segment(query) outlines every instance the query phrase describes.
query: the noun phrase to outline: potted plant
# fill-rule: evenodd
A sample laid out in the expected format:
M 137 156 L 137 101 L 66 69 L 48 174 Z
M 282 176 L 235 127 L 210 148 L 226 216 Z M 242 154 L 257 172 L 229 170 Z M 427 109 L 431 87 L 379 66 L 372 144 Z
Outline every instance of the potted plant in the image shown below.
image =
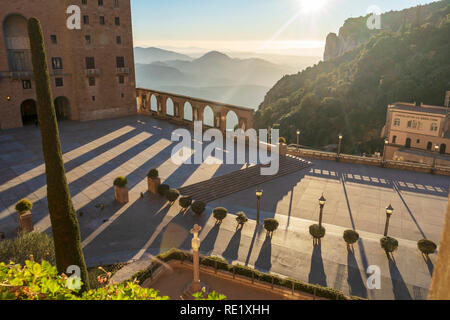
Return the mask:
M 191 205 L 192 203 L 192 198 L 189 196 L 182 196 L 181 198 L 180 196 L 179 202 L 180 206 L 187 211 Z
M 32 218 L 31 210 L 33 206 L 32 202 L 27 199 L 23 199 L 16 203 L 15 208 L 18 214 L 20 231 L 25 232 L 25 233 L 32 232 L 34 229 Z
M 247 221 L 248 223 L 248 219 L 245 213 L 241 211 L 242 212 L 238 212 L 237 215 L 236 220 L 238 224 L 238 227 L 242 228 Z
M 178 190 L 174 189 L 169 189 L 165 194 L 166 199 L 171 203 L 171 205 L 179 198 L 180 194 Z
M 167 192 L 170 190 L 170 186 L 166 184 L 162 184 L 158 186 L 157 190 L 158 194 L 162 196 L 163 197 L 165 197 Z
M 279 223 L 276 219 L 270 218 L 264 220 L 264 228 L 265 228 L 267 232 L 267 236 L 272 236 L 274 231 L 278 229 Z
M 360 238 L 359 233 L 353 230 L 346 230 L 345 232 L 344 230 L 343 238 L 345 242 L 346 242 L 348 247 L 353 246 L 353 244 L 357 242 L 359 239 Z
M 129 202 L 129 196 L 128 189 L 126 186 L 128 182 L 126 178 L 121 176 L 117 177 L 114 181 L 115 199 L 120 203 L 124 204 Z
M 213 215 L 215 219 L 216 219 L 219 224 L 226 218 L 228 211 L 227 209 L 222 207 L 218 207 L 213 210 Z
M 398 242 L 395 238 L 389 237 L 384 237 L 380 240 L 380 244 L 382 248 L 383 249 L 387 252 L 385 253 L 393 253 L 398 247 Z
M 205 211 L 206 205 L 204 202 L 200 201 L 196 201 L 192 204 L 191 208 L 194 213 L 199 216 Z
M 279 154 L 283 156 L 287 154 L 287 142 L 285 138 L 284 137 L 280 137 L 279 140 Z
M 160 186 L 161 182 L 160 178 L 159 177 L 159 173 L 157 169 L 152 169 L 148 172 L 147 176 L 148 186 L 148 190 L 151 194 L 155 194 L 155 196 L 158 192 L 158 187 Z
M 426 239 L 421 239 L 423 240 L 419 240 L 417 244 L 418 246 L 418 248 L 422 253 L 423 254 L 427 256 L 436 252 L 437 246 L 434 242 Z
M 314 239 L 320 239 L 324 237 L 326 233 L 326 229 L 322 226 L 317 225 L 319 224 L 313 224 L 315 225 L 311 225 L 309 229 L 311 236 L 313 236 Z

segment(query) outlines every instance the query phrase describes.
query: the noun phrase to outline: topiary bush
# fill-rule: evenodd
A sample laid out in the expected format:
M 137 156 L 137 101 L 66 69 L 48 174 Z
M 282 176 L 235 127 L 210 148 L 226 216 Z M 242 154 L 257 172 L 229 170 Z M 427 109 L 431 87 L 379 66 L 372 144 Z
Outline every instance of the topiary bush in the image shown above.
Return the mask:
M 176 201 L 179 197 L 180 196 L 180 192 L 178 190 L 174 189 L 169 189 L 165 194 L 166 199 L 172 203 Z
M 122 188 L 126 186 L 128 182 L 126 178 L 124 177 L 120 176 L 115 179 L 113 184 L 117 187 Z
M 433 254 L 436 252 L 437 246 L 434 242 L 431 241 L 426 239 L 421 239 L 423 240 L 419 240 L 417 244 L 418 245 L 418 249 L 424 254 L 426 255 Z
M 357 232 L 353 230 L 345 230 L 343 236 L 344 240 L 348 245 L 352 245 L 358 241 L 360 237 L 358 232 Z
M 200 215 L 205 211 L 206 205 L 204 202 L 200 201 L 196 201 L 192 204 L 191 208 L 194 213 L 198 215 Z
M 23 199 L 16 203 L 15 208 L 19 213 L 22 212 L 30 211 L 31 210 L 33 206 L 32 202 L 27 199 Z
M 237 215 L 236 220 L 239 225 L 242 225 L 246 223 L 247 221 L 248 223 L 248 219 L 245 213 L 241 211 L 242 212 L 238 212 Z
M 264 220 L 264 227 L 268 233 L 272 233 L 276 230 L 277 230 L 279 226 L 279 222 L 276 219 L 270 218 Z
M 213 215 L 215 219 L 219 222 L 221 222 L 226 218 L 228 211 L 227 209 L 222 207 L 218 207 L 213 210 Z
M 147 176 L 148 178 L 153 179 L 157 178 L 159 177 L 159 173 L 157 169 L 152 169 L 148 172 Z
M 182 208 L 187 209 L 191 206 L 192 202 L 192 198 L 189 196 L 184 196 L 179 199 L 179 203 Z
M 326 233 L 326 229 L 322 226 L 322 227 L 317 224 L 316 224 L 309 226 L 309 231 L 311 235 L 312 236 L 316 239 L 320 239 L 324 237 Z
M 381 246 L 387 253 L 391 253 L 395 251 L 398 247 L 398 242 L 396 239 L 389 237 L 383 237 L 380 241 Z
M 279 143 L 286 144 L 287 142 L 287 141 L 284 137 L 280 137 L 279 139 Z
M 166 192 L 170 190 L 170 186 L 166 184 L 162 184 L 158 186 L 158 192 L 160 195 L 164 197 L 166 194 Z

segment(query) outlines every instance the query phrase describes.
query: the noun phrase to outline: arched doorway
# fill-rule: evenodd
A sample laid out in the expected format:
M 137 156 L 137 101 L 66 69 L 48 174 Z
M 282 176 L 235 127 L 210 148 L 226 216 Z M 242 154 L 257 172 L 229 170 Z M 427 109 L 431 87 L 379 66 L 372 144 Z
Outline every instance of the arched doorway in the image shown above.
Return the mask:
M 188 102 L 187 101 L 184 105 L 184 120 L 191 121 L 193 121 L 193 110 L 192 105 Z
M 37 107 L 36 103 L 37 102 L 32 99 L 28 99 L 28 100 L 23 101 L 21 105 L 21 110 L 22 122 L 24 126 L 27 125 L 33 125 L 37 124 L 38 120 Z
M 407 137 L 405 147 L 407 148 L 411 148 L 411 140 L 412 139 L 408 138 Z
M 61 96 L 56 98 L 54 102 L 57 120 L 59 121 L 70 120 L 71 118 L 71 111 L 70 104 L 69 100 L 65 97 Z
M 227 114 L 226 125 L 226 130 L 229 131 L 235 131 L 239 126 L 239 121 L 238 117 L 234 111 L 230 110 Z
M 440 154 L 445 154 L 446 152 L 446 144 L 441 144 L 440 149 Z
M 152 95 L 150 101 L 150 109 L 153 111 L 157 112 L 158 110 L 158 106 L 157 99 L 155 95 Z
M 169 97 L 166 101 L 166 115 L 172 116 L 173 118 L 174 114 L 174 104 L 172 99 L 170 98 Z
M 204 109 L 203 116 L 203 123 L 205 126 L 214 127 L 214 113 L 211 107 L 210 106 L 206 106 Z
M 428 142 L 427 147 L 427 151 L 432 151 L 433 144 L 431 143 L 433 142 Z
M 10 71 L 31 71 L 31 61 L 30 48 L 27 25 L 27 19 L 21 15 L 17 14 L 10 14 L 3 22 L 3 32 L 5 39 L 5 45 L 7 53 L 7 59 Z

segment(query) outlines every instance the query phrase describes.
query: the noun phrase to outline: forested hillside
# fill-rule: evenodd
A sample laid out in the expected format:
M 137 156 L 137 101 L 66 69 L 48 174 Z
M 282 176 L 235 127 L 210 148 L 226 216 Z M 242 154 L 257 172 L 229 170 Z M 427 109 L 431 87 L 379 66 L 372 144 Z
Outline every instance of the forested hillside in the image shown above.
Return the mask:
M 404 24 L 398 31 L 386 30 L 380 31 L 363 44 L 339 57 L 326 62 L 322 62 L 297 74 L 284 77 L 269 91 L 255 116 L 255 124 L 257 128 L 265 128 L 279 124 L 282 137 L 286 137 L 290 143 L 295 143 L 296 129 L 302 129 L 301 144 L 317 148 L 336 143 L 338 134 L 344 134 L 344 151 L 354 153 L 381 151 L 383 139 L 379 136 L 385 121 L 387 105 L 396 101 L 419 102 L 436 105 L 443 105 L 446 90 L 450 90 L 450 5 L 447 6 L 431 13 L 419 24 Z M 427 12 L 423 7 L 420 12 Z

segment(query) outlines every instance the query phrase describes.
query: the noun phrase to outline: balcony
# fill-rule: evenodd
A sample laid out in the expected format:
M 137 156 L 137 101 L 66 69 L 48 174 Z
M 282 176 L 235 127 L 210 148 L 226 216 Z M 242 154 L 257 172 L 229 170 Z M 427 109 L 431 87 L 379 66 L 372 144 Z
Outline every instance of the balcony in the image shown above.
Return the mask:
M 122 68 L 116 68 L 116 73 L 119 74 L 130 74 L 131 72 L 131 68 L 124 67 Z
M 55 69 L 52 71 L 52 75 L 56 76 L 60 76 L 64 74 L 64 70 L 62 69 Z
M 9 79 L 19 80 L 26 79 L 31 79 L 33 76 L 33 72 L 31 71 L 3 71 L 5 72 L 0 72 L 0 79 L 4 79 L 2 78 Z
M 101 75 L 101 70 L 99 69 L 86 69 L 85 71 L 85 75 L 88 77 L 96 77 Z

